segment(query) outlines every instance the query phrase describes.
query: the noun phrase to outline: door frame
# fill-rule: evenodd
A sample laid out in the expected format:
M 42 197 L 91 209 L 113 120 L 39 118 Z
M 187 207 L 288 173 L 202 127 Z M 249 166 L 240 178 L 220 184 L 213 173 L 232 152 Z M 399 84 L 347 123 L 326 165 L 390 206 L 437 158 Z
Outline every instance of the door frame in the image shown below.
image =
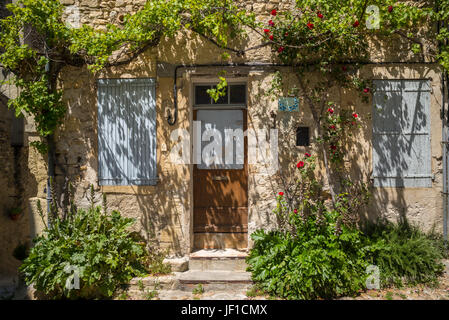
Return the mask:
M 189 84 L 188 91 L 189 129 L 189 133 L 190 137 L 193 137 L 193 116 L 195 107 L 194 104 L 194 89 L 196 85 L 202 85 L 200 84 L 208 85 L 217 84 L 218 82 L 217 76 L 210 75 L 201 77 L 199 76 L 190 75 L 188 80 Z M 194 181 L 193 176 L 194 172 L 193 155 L 193 139 L 190 140 L 190 157 L 189 174 L 190 178 L 189 187 L 190 188 L 189 199 L 190 204 L 189 207 L 189 242 L 190 252 L 194 252 L 194 231 L 193 233 L 194 225 Z M 245 84 L 246 88 L 246 101 L 245 106 L 248 122 L 248 102 L 249 98 L 248 91 L 248 77 L 230 77 L 226 78 L 227 84 Z M 217 107 L 216 110 L 233 109 L 228 106 L 223 108 Z M 249 218 L 249 201 L 248 203 L 248 220 Z M 242 105 L 238 106 L 234 106 L 234 108 L 241 108 Z M 249 167 L 247 173 L 249 177 Z

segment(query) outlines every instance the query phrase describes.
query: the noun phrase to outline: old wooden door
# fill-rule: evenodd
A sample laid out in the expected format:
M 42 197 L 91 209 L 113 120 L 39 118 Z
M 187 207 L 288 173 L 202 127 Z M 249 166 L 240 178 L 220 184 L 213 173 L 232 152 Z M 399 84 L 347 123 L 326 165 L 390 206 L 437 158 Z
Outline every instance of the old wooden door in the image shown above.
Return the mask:
M 194 245 L 196 249 L 227 248 L 243 249 L 247 247 L 248 202 L 247 149 L 247 141 L 243 134 L 247 126 L 247 113 L 245 107 L 231 106 L 227 110 L 226 106 L 215 105 L 210 107 L 194 110 L 194 120 L 201 121 L 201 133 L 203 140 L 201 144 L 201 163 L 194 165 Z M 212 141 L 221 146 L 222 154 L 206 152 L 206 148 Z M 221 138 L 207 133 L 220 133 Z

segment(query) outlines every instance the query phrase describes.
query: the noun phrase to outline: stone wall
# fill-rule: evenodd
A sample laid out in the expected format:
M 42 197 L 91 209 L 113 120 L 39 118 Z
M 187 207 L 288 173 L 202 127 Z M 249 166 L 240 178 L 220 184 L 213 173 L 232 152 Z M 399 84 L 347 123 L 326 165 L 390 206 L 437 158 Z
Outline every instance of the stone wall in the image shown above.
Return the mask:
M 0 278 L 9 278 L 17 276 L 17 269 L 20 263 L 13 255 L 14 249 L 20 244 L 31 246 L 31 239 L 43 230 L 43 223 L 36 210 L 37 201 L 40 200 L 44 209 L 46 206 L 44 189 L 38 187 L 45 185 L 46 177 L 46 162 L 43 156 L 39 154 L 35 148 L 30 148 L 28 143 L 38 139 L 32 119 L 26 116 L 19 120 L 15 117 L 14 112 L 7 107 L 8 99 L 16 97 L 18 91 L 14 86 L 4 85 L 0 88 L 0 182 L 1 189 L 0 194 Z M 17 220 L 12 220 L 9 213 L 14 209 L 20 210 L 21 213 Z M 17 144 L 22 139 L 12 138 L 13 134 L 17 137 L 23 137 L 23 145 Z M 0 80 L 4 80 L 3 75 L 0 69 Z M 18 130 L 23 131 L 23 135 L 17 134 Z M 24 122 L 24 127 L 20 126 L 20 121 Z
M 98 193 L 98 199 L 100 203 L 100 192 L 106 192 L 108 201 L 108 208 L 117 209 L 123 214 L 136 219 L 134 230 L 139 232 L 148 241 L 156 240 L 161 247 L 171 249 L 172 254 L 184 254 L 188 252 L 190 245 L 188 223 L 185 219 L 189 205 L 189 169 L 181 166 L 174 166 L 169 163 L 167 154 L 162 153 L 159 142 L 169 140 L 169 132 L 164 118 L 163 101 L 170 99 L 171 86 L 165 79 L 159 78 L 157 92 L 157 134 L 158 148 L 157 152 L 158 164 L 157 168 L 159 181 L 156 186 L 145 186 L 99 187 L 97 173 L 98 167 L 97 154 L 98 150 L 97 133 L 97 113 L 96 78 L 117 78 L 156 77 L 156 60 L 154 52 L 147 52 L 129 65 L 119 68 L 110 69 L 101 74 L 94 76 L 86 69 L 71 68 L 64 71 L 60 84 L 64 89 L 64 99 L 67 103 L 68 109 L 64 123 L 58 133 L 57 138 L 57 180 L 60 188 L 63 184 L 66 176 L 76 186 L 75 201 L 82 206 L 88 206 L 87 195 L 89 191 L 89 186 L 93 185 Z M 183 112 L 181 107 L 180 114 L 180 119 L 184 119 Z
M 15 245 L 17 245 L 17 240 L 13 238 L 9 230 L 17 227 L 17 224 L 8 217 L 9 211 L 17 205 L 14 197 L 16 194 L 14 179 L 14 150 L 10 146 L 10 142 L 9 138 L 10 132 L 10 124 L 9 113 L 5 104 L 6 100 L 6 96 L 0 96 L 0 115 L 2 115 L 0 119 L 0 163 L 2 163 L 0 170 L 0 184 L 2 187 L 2 195 L 0 198 L 0 208 L 1 212 L 0 221 L 0 243 L 3 243 L 0 247 L 0 258 L 2 262 L 0 265 L 0 274 L 2 274 L 17 266 L 12 256 L 12 252 Z
M 212 68 L 180 69 L 177 81 L 178 90 L 179 121 L 175 127 L 170 127 L 165 120 L 165 108 L 172 108 L 173 66 L 181 64 L 205 64 L 220 61 L 220 51 L 214 45 L 195 35 L 185 33 L 172 39 L 163 40 L 157 48 L 150 50 L 136 61 L 125 67 L 108 70 L 99 75 L 93 75 L 83 69 L 66 69 L 61 84 L 65 89 L 65 98 L 69 106 L 66 122 L 61 130 L 58 147 L 60 163 L 67 163 L 70 177 L 78 177 L 79 201 L 85 193 L 89 183 L 97 183 L 96 100 L 95 79 L 105 77 L 157 77 L 157 108 L 158 170 L 161 180 L 156 187 L 137 188 L 127 187 L 101 189 L 111 194 L 109 198 L 112 206 L 121 210 L 124 214 L 135 217 L 139 222 L 135 227 L 148 238 L 156 237 L 163 246 L 170 247 L 175 254 L 186 254 L 190 251 L 192 220 L 192 200 L 191 166 L 171 166 L 168 161 L 168 151 L 161 151 L 162 140 L 170 151 L 169 134 L 173 128 L 191 129 L 191 89 L 194 81 L 215 78 L 220 69 Z M 393 219 L 404 213 L 413 220 L 428 228 L 435 223 L 441 230 L 442 206 L 439 192 L 441 188 L 441 149 L 438 145 L 441 121 L 438 117 L 439 105 L 439 75 L 437 66 L 411 65 L 395 65 L 394 62 L 415 61 L 423 57 L 410 56 L 407 43 L 398 38 L 382 39 L 374 38 L 371 42 L 371 60 L 393 63 L 386 66 L 367 65 L 361 72 L 369 78 L 433 78 L 432 117 L 432 169 L 436 178 L 433 189 L 373 189 L 373 199 L 370 210 L 364 214 L 371 217 L 387 216 Z M 271 124 L 270 111 L 277 111 L 277 102 L 265 96 L 274 72 L 274 68 L 227 68 L 229 78 L 241 77 L 248 82 L 248 128 L 268 128 Z M 274 222 L 272 211 L 274 197 L 280 189 L 279 182 L 267 173 L 267 167 L 252 164 L 249 169 L 249 233 L 260 227 L 270 228 Z M 372 102 L 363 103 L 357 92 L 332 87 L 332 96 L 334 101 L 359 113 L 364 121 L 364 130 L 354 137 L 353 153 L 356 157 L 345 160 L 354 165 L 354 179 L 369 178 L 371 171 L 371 129 L 370 117 Z M 311 117 L 306 105 L 302 104 L 299 113 L 277 113 L 280 132 L 280 171 L 287 174 L 302 153 L 318 151 L 313 147 L 295 147 L 294 129 L 299 124 L 309 126 L 314 130 Z M 136 11 L 146 1 L 91 1 L 73 0 L 66 3 L 79 9 L 81 23 L 88 23 L 100 28 L 110 22 L 118 23 L 119 15 Z M 291 1 L 239 1 L 240 5 L 249 11 L 255 12 L 260 21 L 268 21 L 271 9 L 286 10 L 291 6 Z M 231 56 L 231 62 L 273 62 L 270 48 L 248 51 L 244 57 Z M 250 30 L 248 40 L 242 43 L 234 41 L 229 45 L 238 48 L 249 48 L 260 43 L 260 37 Z M 283 68 L 286 87 L 296 85 L 295 79 L 288 68 Z M 169 71 L 160 67 L 169 65 Z
M 170 249 L 171 255 L 184 255 L 190 252 L 192 245 L 192 165 L 172 165 L 168 159 L 169 151 L 173 145 L 169 139 L 171 130 L 178 128 L 192 131 L 191 90 L 196 81 L 215 79 L 221 69 L 204 67 L 179 69 L 177 81 L 179 114 L 177 124 L 173 127 L 168 125 L 165 116 L 166 109 L 173 109 L 173 71 L 175 65 L 191 63 L 203 64 L 220 62 L 221 51 L 212 44 L 193 34 L 181 34 L 173 39 L 164 39 L 157 48 L 150 49 L 128 65 L 92 74 L 85 68 L 66 67 L 63 71 L 58 85 L 64 89 L 64 99 L 68 108 L 63 124 L 57 134 L 57 183 L 60 190 L 66 178 L 74 183 L 76 190 L 76 201 L 82 206 L 88 206 L 87 197 L 91 183 L 98 192 L 98 203 L 102 191 L 108 195 L 109 209 L 119 209 L 124 215 L 136 218 L 135 230 L 149 241 L 155 241 L 162 247 Z M 98 164 L 96 79 L 108 78 L 156 77 L 157 139 L 157 168 L 160 181 L 156 186 L 140 187 L 98 187 Z M 431 125 L 432 172 L 436 175 L 433 187 L 425 189 L 399 188 L 372 188 L 373 200 L 368 211 L 360 214 L 373 218 L 384 216 L 394 219 L 404 214 L 427 229 L 436 224 L 438 232 L 442 230 L 442 198 L 440 193 L 442 184 L 441 146 L 440 91 L 440 74 L 437 65 L 394 64 L 401 61 L 417 61 L 420 57 L 409 56 L 407 44 L 398 38 L 390 38 L 388 42 L 380 38 L 372 41 L 371 60 L 392 62 L 387 65 L 367 65 L 359 72 L 368 78 L 385 79 L 409 79 L 432 78 Z M 309 126 L 314 130 L 310 113 L 305 104 L 300 103 L 300 111 L 296 113 L 278 112 L 277 102 L 266 96 L 275 68 L 256 67 L 248 68 L 226 68 L 229 79 L 243 79 L 248 84 L 248 128 L 268 128 L 272 126 L 271 111 L 277 112 L 277 124 L 279 129 L 280 172 L 288 176 L 297 161 L 305 152 L 316 153 L 317 149 L 313 142 L 311 147 L 296 147 L 294 131 L 298 125 Z M 365 179 L 371 175 L 371 128 L 370 116 L 373 102 L 364 103 L 357 92 L 340 88 L 329 88 L 332 98 L 335 102 L 360 114 L 364 128 L 349 141 L 350 155 L 345 161 L 349 165 L 353 165 L 353 179 Z M 249 234 L 260 227 L 271 228 L 275 221 L 272 211 L 275 196 L 281 189 L 280 184 L 263 164 L 249 166 Z M 87 0 L 61 0 L 66 6 L 66 17 L 71 24 L 90 24 L 103 29 L 107 23 L 117 23 L 122 14 L 136 11 L 146 1 L 116 0 L 105 1 Z M 28 165 L 23 175 L 24 194 L 23 202 L 31 213 L 22 220 L 31 236 L 43 228 L 35 209 L 38 198 L 45 209 L 46 161 L 33 149 L 26 146 L 22 154 Z M 284 10 L 290 6 L 291 1 L 273 1 L 238 1 L 249 11 L 255 12 L 262 21 L 266 21 L 272 9 Z M 244 57 L 231 56 L 230 62 L 273 62 L 270 48 L 249 51 Z M 248 41 L 242 42 L 232 41 L 229 45 L 238 48 L 249 48 L 260 43 L 260 37 L 249 30 Z M 289 68 L 280 68 L 286 80 L 285 89 L 297 83 Z M 27 142 L 36 139 L 31 122 L 27 122 Z M 0 171 L 0 182 L 12 183 L 10 173 L 3 178 Z M 10 157 L 12 151 L 5 151 L 1 156 Z M 313 80 L 316 75 L 305 75 Z M 8 240 L 2 239 L 2 244 Z
M 27 148 L 18 146 L 11 146 L 11 133 L 14 114 L 7 107 L 7 97 L 0 92 L 0 184 L 1 188 L 0 205 L 0 277 L 7 277 L 15 275 L 17 269 L 20 264 L 18 260 L 13 257 L 14 249 L 20 244 L 24 244 L 29 245 L 31 239 L 29 227 L 29 218 L 28 211 L 22 196 L 24 193 L 24 176 L 27 170 Z M 12 219 L 10 215 L 13 210 L 17 210 L 21 213 L 17 220 Z

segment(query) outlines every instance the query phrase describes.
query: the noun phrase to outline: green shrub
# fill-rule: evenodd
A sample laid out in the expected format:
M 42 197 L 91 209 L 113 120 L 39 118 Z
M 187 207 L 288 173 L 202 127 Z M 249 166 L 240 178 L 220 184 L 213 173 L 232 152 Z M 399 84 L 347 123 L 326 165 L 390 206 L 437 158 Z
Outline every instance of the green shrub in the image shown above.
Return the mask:
M 45 230 L 43 234 L 34 239 L 35 245 L 31 249 L 29 255 L 19 269 L 24 274 L 27 284 L 33 283 L 36 289 L 53 298 L 78 298 L 111 297 L 120 284 L 127 283 L 132 277 L 143 275 L 143 268 L 140 262 L 145 253 L 144 245 L 134 240 L 128 229 L 134 223 L 133 219 L 122 217 L 117 211 L 113 211 L 109 214 L 100 207 L 92 207 L 87 210 L 78 210 L 69 215 L 64 219 L 58 217 L 53 220 L 52 227 Z M 74 276 L 74 269 L 79 273 L 80 289 L 66 289 L 66 283 L 72 281 Z
M 254 243 L 247 260 L 253 279 L 266 292 L 272 296 L 291 299 L 303 299 L 332 298 L 344 295 L 353 295 L 366 287 L 368 278 L 367 267 L 371 264 L 379 267 L 381 286 L 400 285 L 404 283 L 437 283 L 443 269 L 441 261 L 446 246 L 440 236 L 433 234 L 425 234 L 417 228 L 404 223 L 398 224 L 374 224 L 363 232 L 360 231 L 360 213 L 369 202 L 370 196 L 368 184 L 361 181 L 353 182 L 344 160 L 345 153 L 342 142 L 349 133 L 349 129 L 356 126 L 354 120 L 359 115 L 341 111 L 337 114 L 330 103 L 328 111 L 323 123 L 323 133 L 316 141 L 323 144 L 323 150 L 330 148 L 329 153 L 323 152 L 325 158 L 326 180 L 316 174 L 317 156 L 306 153 L 296 165 L 295 173 L 289 172 L 279 175 L 280 184 L 284 189 L 278 193 L 276 208 L 274 212 L 277 224 L 276 229 L 268 232 L 260 229 L 251 235 Z M 324 189 L 325 181 L 329 186 L 329 190 Z M 328 191 L 332 201 L 328 201 Z
M 339 214 L 334 211 L 323 214 L 323 220 L 318 220 L 313 216 L 308 217 L 304 223 L 296 225 L 296 235 L 289 232 L 274 231 L 266 232 L 260 229 L 251 235 L 254 242 L 254 246 L 249 255 L 247 261 L 253 278 L 263 290 L 272 295 L 289 299 L 305 299 L 332 298 L 344 295 L 353 295 L 364 288 L 367 275 L 365 271 L 367 266 L 362 236 L 357 230 L 343 226 L 336 226 Z M 341 229 L 336 233 L 336 227 Z
M 379 267 L 381 286 L 423 283 L 436 284 L 444 268 L 441 262 L 445 248 L 444 242 L 439 235 L 422 233 L 418 228 L 405 223 L 395 224 L 379 223 L 368 226 L 362 233 L 359 229 L 359 213 L 369 199 L 369 192 L 365 183 L 354 184 L 349 180 L 340 180 L 341 192 L 336 195 L 332 208 L 326 201 L 321 183 L 315 178 L 315 157 L 307 154 L 297 165 L 299 175 L 292 188 L 285 184 L 285 191 L 278 192 L 277 205 L 274 211 L 278 228 L 269 232 L 259 230 L 252 234 L 254 244 L 247 261 L 253 278 L 262 289 L 272 296 L 290 299 L 302 299 L 333 298 L 344 295 L 353 295 L 366 288 L 367 268 L 370 264 Z
M 438 283 L 438 277 L 442 274 L 444 267 L 440 260 L 447 254 L 446 244 L 441 236 L 431 232 L 426 234 L 416 226 L 411 225 L 406 222 L 394 223 L 384 222 L 380 222 L 376 224 L 370 224 L 366 229 L 368 248 L 369 249 L 368 258 L 371 263 L 379 267 L 380 273 L 380 279 L 382 287 L 397 286 L 399 287 L 406 284 L 412 284 L 425 283 L 434 285 Z

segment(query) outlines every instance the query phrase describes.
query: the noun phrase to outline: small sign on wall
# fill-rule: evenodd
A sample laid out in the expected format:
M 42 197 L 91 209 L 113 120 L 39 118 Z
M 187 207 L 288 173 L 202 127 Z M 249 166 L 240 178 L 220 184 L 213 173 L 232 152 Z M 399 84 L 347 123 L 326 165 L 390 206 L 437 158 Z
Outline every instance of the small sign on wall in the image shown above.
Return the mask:
M 299 103 L 298 98 L 294 97 L 280 97 L 278 100 L 278 111 L 283 111 L 292 112 L 299 111 Z

